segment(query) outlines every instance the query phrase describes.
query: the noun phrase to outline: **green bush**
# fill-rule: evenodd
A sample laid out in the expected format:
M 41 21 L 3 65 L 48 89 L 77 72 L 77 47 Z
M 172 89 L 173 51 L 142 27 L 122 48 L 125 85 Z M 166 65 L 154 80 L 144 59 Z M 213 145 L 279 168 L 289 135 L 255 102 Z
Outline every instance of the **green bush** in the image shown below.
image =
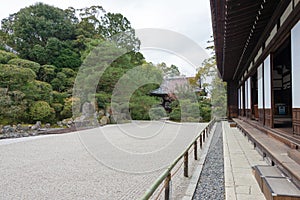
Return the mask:
M 41 66 L 40 65 L 40 64 L 35 62 L 23 59 L 17 58 L 15 58 L 11 60 L 7 63 L 10 64 L 17 65 L 17 66 L 31 69 L 37 74 L 38 74 Z
M 169 116 L 170 116 L 170 120 L 176 121 L 179 122 L 181 121 L 181 112 L 180 108 L 176 108 L 172 109 L 172 110 Z
M 71 77 L 75 77 L 76 76 L 76 72 L 73 70 L 69 68 L 62 68 L 61 71 L 63 73 L 67 76 L 66 77 L 70 78 Z
M 53 99 L 53 103 L 57 103 L 64 104 L 64 100 L 68 97 L 68 94 L 63 92 L 64 93 L 56 92 L 58 91 L 53 91 L 52 94 Z
M 170 120 L 176 121 L 189 122 L 206 122 L 210 121 L 211 117 L 211 109 L 210 100 L 208 99 L 199 99 L 198 102 L 193 102 L 189 99 L 184 99 L 180 101 L 177 100 L 172 102 L 171 105 L 172 110 L 170 114 Z
M 49 122 L 53 121 L 54 116 L 55 112 L 53 108 L 51 108 L 49 104 L 47 102 L 43 101 L 36 101 L 38 102 L 34 102 L 30 108 L 30 115 L 32 120 L 45 122 Z
M 24 94 L 25 92 L 26 98 L 30 101 L 45 101 L 49 103 L 53 102 L 52 101 L 52 86 L 48 83 L 40 81 L 34 80 L 35 81 L 27 82 L 29 83 L 23 85 L 20 89 Z
M 108 105 L 111 101 L 111 94 L 109 94 L 104 92 L 100 92 L 95 94 L 95 98 L 97 103 L 98 108 L 101 109 L 106 109 L 107 103 Z
M 0 88 L 0 124 L 4 124 L 17 123 L 22 121 L 28 117 L 27 108 L 27 102 L 25 98 L 24 100 L 25 94 L 19 91 L 9 91 L 8 92 L 6 88 Z
M 162 118 L 167 116 L 166 113 L 165 109 L 161 106 L 157 107 L 155 107 L 150 109 L 149 113 L 150 117 L 150 119 L 154 120 L 158 120 Z
M 159 102 L 157 99 L 157 98 L 149 96 L 143 96 L 133 95 L 131 99 L 130 100 L 130 108 L 131 118 L 134 120 L 150 120 L 149 112 L 152 107 L 159 104 Z
M 9 88 L 9 90 L 17 90 L 25 84 L 34 80 L 36 77 L 35 73 L 30 69 L 25 68 L 21 68 L 14 65 L 5 64 L 1 65 L 0 63 L 0 87 L 5 88 Z
M 80 102 L 80 100 L 81 99 L 72 97 L 70 98 L 66 98 L 64 101 L 64 105 L 63 109 L 60 113 L 61 117 L 65 119 L 66 118 L 74 117 L 78 117 L 80 114 L 80 110 L 78 110 Z M 73 104 L 75 109 L 74 112 L 76 113 L 73 113 Z
M 0 51 L 0 63 L 2 64 L 6 64 L 12 59 L 17 58 L 17 56 L 13 53 L 1 50 Z
M 191 100 L 182 100 L 181 102 L 180 100 L 181 114 L 182 121 L 189 121 L 188 119 L 194 118 L 192 119 L 198 119 L 199 122 L 200 113 L 199 108 L 199 103 L 197 102 L 191 102 Z
M 43 65 L 42 67 L 41 65 L 38 75 L 38 80 L 50 83 L 55 77 L 56 76 L 56 72 L 55 72 L 57 68 L 55 66 L 51 65 Z
M 58 120 L 62 120 L 63 118 L 61 116 L 61 114 L 60 114 L 63 109 L 63 104 L 59 103 L 53 103 L 52 102 L 51 107 L 54 108 L 56 116 L 57 121 Z

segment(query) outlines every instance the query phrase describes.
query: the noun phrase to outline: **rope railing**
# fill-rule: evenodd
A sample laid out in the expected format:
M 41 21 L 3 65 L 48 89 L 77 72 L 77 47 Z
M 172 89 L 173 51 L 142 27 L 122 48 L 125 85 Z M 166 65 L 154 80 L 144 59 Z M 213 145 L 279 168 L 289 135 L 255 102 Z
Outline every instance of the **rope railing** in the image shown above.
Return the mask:
M 182 164 L 184 169 L 183 168 L 184 177 L 188 177 L 189 170 L 189 164 L 188 159 L 189 155 L 189 151 L 193 146 L 194 155 L 194 159 L 197 160 L 198 158 L 197 152 L 198 146 L 198 141 L 199 139 L 200 149 L 202 149 L 203 144 L 208 136 L 212 127 L 215 123 L 215 119 L 214 119 L 209 122 L 209 123 L 200 133 L 190 144 L 183 152 L 180 156 L 176 158 L 173 162 L 156 180 L 151 186 L 144 194 L 141 199 L 144 200 L 148 200 L 154 193 L 162 183 L 164 184 L 162 188 L 159 192 L 159 193 L 158 197 L 162 192 L 164 188 L 165 190 L 165 200 L 169 200 L 170 198 L 170 183 L 173 175 L 171 173 L 173 169 L 183 157 L 183 161 L 180 165 L 181 168 Z M 176 173 L 177 173 L 179 168 L 177 168 Z

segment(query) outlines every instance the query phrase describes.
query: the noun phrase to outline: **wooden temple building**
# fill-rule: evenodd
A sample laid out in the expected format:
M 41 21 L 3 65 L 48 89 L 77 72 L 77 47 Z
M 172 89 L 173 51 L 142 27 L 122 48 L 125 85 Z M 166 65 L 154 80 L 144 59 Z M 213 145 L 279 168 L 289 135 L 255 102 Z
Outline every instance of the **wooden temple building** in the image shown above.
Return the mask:
M 176 93 L 181 92 L 178 90 L 185 90 L 186 87 L 191 87 L 193 88 L 193 92 L 198 93 L 199 93 L 204 90 L 199 87 L 191 86 L 190 81 L 190 79 L 194 79 L 194 77 L 176 76 L 174 77 L 165 77 L 160 87 L 152 91 L 151 91 L 150 95 L 159 97 L 162 99 L 161 104 L 161 105 L 167 112 L 171 112 L 171 105 L 170 107 L 171 102 L 177 99 L 176 94 Z
M 294 135 L 300 135 L 300 24 L 299 20 L 300 16 L 300 0 L 225 0 L 211 0 L 211 7 L 215 45 L 217 62 L 217 66 L 223 80 L 227 82 L 228 86 L 228 118 L 244 117 L 250 120 L 255 120 L 263 126 L 270 128 L 282 128 Z
M 255 147 L 259 147 L 264 157 L 268 157 L 272 166 L 277 166 L 300 187 L 300 68 L 300 0 L 210 0 L 213 32 L 218 70 L 222 78 L 227 84 L 227 95 L 228 100 L 227 117 L 235 121 L 237 125 L 253 143 Z M 286 150 L 279 152 L 281 148 Z M 264 136 L 269 136 L 263 140 Z

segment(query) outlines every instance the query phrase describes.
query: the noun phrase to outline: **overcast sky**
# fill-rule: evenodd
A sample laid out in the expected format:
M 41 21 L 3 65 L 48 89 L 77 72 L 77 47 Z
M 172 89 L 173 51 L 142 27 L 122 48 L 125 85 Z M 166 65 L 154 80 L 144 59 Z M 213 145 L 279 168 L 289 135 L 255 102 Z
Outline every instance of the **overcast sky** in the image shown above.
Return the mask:
M 178 38 L 180 38 L 187 37 L 186 38 L 178 42 L 178 46 L 186 40 L 194 42 L 200 47 L 204 49 L 207 45 L 206 41 L 209 40 L 212 33 L 210 17 L 210 9 L 209 0 L 190 0 L 186 1 L 180 0 L 111 0 L 86 0 L 82 1 L 74 0 L 26 0 L 22 1 L 18 0 L 3 0 L 0 7 L 0 19 L 10 16 L 8 15 L 17 12 L 22 8 L 33 4 L 37 2 L 42 2 L 64 9 L 70 7 L 79 8 L 88 7 L 92 5 L 101 5 L 108 12 L 120 13 L 127 17 L 135 29 L 146 29 L 144 28 L 164 29 L 172 31 L 175 44 Z M 178 66 L 182 72 L 188 76 L 192 76 L 196 72 L 194 68 L 200 66 L 200 61 L 194 62 L 176 52 L 172 52 L 172 49 L 167 50 L 155 48 L 143 48 L 143 45 L 141 50 L 147 61 L 150 61 L 154 63 L 161 62 L 165 62 L 169 65 L 174 64 Z M 191 48 L 190 54 L 199 54 L 199 59 L 202 60 L 208 55 L 202 52 L 196 51 Z

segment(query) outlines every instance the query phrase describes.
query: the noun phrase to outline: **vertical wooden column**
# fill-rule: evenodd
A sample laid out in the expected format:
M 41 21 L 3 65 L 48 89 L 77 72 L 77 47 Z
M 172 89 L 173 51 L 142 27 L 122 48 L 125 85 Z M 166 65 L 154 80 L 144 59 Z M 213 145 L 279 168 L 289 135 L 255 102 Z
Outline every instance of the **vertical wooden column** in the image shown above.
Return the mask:
M 202 132 L 199 139 L 200 143 L 200 147 L 202 150 L 202 140 L 203 132 Z
M 194 144 L 194 159 L 197 160 L 198 159 L 197 152 L 197 141 L 195 141 Z
M 166 177 L 165 182 L 165 200 L 169 200 L 170 198 L 170 188 L 171 174 L 169 173 L 170 174 Z
M 188 177 L 188 151 L 187 151 L 184 156 L 184 177 Z

